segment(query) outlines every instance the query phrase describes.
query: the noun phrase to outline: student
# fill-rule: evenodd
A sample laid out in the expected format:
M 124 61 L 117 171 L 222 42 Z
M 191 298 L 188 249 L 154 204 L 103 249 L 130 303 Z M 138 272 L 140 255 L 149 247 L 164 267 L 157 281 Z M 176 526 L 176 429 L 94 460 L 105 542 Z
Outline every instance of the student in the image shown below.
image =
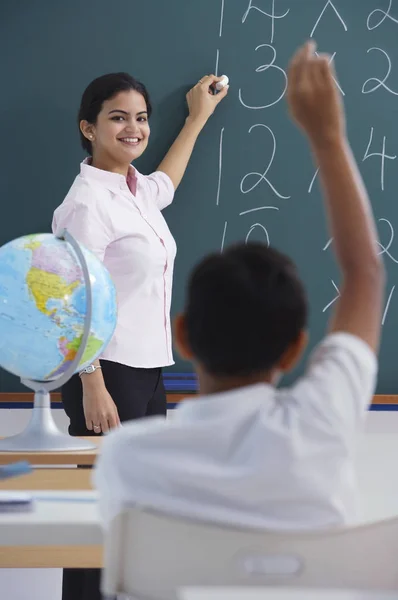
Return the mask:
M 296 364 L 306 344 L 307 300 L 294 264 L 279 252 L 258 244 L 239 245 L 204 259 L 194 270 L 189 283 L 185 313 L 176 320 L 175 336 L 182 356 L 193 361 L 200 381 L 201 397 L 183 402 L 169 421 L 156 418 L 129 424 L 105 439 L 94 477 L 100 496 L 100 506 L 105 526 L 125 505 L 137 503 L 184 516 L 261 528 L 296 529 L 335 526 L 353 522 L 357 519 L 356 487 L 353 461 L 358 433 L 375 389 L 384 281 L 384 270 L 376 246 L 377 234 L 370 204 L 347 140 L 343 106 L 326 56 L 316 57 L 314 43 L 307 43 L 294 57 L 289 70 L 288 103 L 291 115 L 307 136 L 321 176 L 331 236 L 342 276 L 341 291 L 325 337 L 315 351 L 303 376 L 291 387 L 277 389 L 278 378 Z

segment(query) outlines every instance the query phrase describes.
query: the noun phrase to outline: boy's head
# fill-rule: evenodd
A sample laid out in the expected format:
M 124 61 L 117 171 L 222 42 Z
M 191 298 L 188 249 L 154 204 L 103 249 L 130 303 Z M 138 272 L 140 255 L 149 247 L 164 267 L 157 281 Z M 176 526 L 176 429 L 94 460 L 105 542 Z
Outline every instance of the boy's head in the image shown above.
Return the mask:
M 188 287 L 185 314 L 177 318 L 175 330 L 177 344 L 183 357 L 193 361 L 197 366 L 199 373 L 215 379 L 248 381 L 265 380 L 272 381 L 278 373 L 291 369 L 301 354 L 306 342 L 307 301 L 304 287 L 300 280 L 295 266 L 290 259 L 274 249 L 258 243 L 236 245 L 219 254 L 212 254 L 198 264 L 191 275 Z

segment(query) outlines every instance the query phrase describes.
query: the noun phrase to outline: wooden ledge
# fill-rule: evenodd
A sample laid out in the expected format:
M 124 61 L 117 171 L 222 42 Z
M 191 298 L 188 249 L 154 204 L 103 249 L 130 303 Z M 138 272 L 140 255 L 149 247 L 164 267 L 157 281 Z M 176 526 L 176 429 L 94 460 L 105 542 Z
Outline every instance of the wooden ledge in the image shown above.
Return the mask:
M 14 393 L 2 392 L 0 395 L 0 409 L 2 403 L 9 404 L 28 404 L 33 402 L 33 393 L 29 392 L 18 392 Z M 195 395 L 191 393 L 184 394 L 176 393 L 167 394 L 167 400 L 169 404 L 173 404 L 177 403 L 186 398 Z M 52 404 L 61 404 L 61 397 L 60 393 L 51 393 L 51 400 Z M 398 396 L 397 401 L 398 403 Z
M 20 392 L 12 393 L 4 392 L 0 394 L 0 409 L 2 404 L 15 404 L 19 405 L 32 403 L 33 399 L 33 393 L 29 392 Z M 398 394 L 396 395 L 375 395 L 373 399 L 373 405 L 398 405 Z M 167 394 L 167 403 L 172 405 L 180 402 L 185 399 L 194 397 L 196 394 L 191 392 L 186 394 L 176 393 L 171 393 Z M 61 404 L 61 400 L 60 393 L 53 393 L 51 396 L 51 400 L 53 404 Z
M 103 550 L 102 546 L 90 545 L 82 546 L 18 546 L 14 547 L 4 546 L 0 546 L 0 568 L 98 568 L 102 567 L 103 561 Z

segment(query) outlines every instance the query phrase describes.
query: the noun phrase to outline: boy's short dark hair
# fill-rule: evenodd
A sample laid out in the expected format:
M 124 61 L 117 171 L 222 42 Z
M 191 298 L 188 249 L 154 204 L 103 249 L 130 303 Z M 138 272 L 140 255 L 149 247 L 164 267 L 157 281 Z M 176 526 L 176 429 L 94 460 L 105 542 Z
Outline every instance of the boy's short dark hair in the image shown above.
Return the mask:
M 278 251 L 258 243 L 233 245 L 221 254 L 214 254 L 207 257 L 197 265 L 190 277 L 186 309 L 186 322 L 188 341 L 195 358 L 210 375 L 217 376 L 245 376 L 268 371 L 274 367 L 292 342 L 296 340 L 307 323 L 307 300 L 305 291 L 294 264 L 289 258 Z

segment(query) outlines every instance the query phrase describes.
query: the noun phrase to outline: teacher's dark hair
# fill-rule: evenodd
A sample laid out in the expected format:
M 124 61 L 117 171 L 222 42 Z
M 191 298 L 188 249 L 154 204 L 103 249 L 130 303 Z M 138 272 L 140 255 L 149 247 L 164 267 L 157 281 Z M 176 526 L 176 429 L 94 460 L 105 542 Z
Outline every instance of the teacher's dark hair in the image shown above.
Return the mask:
M 146 88 L 143 84 L 127 73 L 121 72 L 107 74 L 94 79 L 86 88 L 82 96 L 80 107 L 78 114 L 78 122 L 81 144 L 84 150 L 90 155 L 92 155 L 92 144 L 83 134 L 80 130 L 80 121 L 85 120 L 89 123 L 95 124 L 104 102 L 112 98 L 120 92 L 125 91 L 134 90 L 142 95 L 146 103 L 148 118 L 151 116 L 152 108 L 148 92 Z
M 307 321 L 307 300 L 305 290 L 294 264 L 289 258 L 278 251 L 258 243 L 233 245 L 221 254 L 213 254 L 205 258 L 194 270 L 189 280 L 185 316 L 187 339 L 194 357 L 212 376 L 248 376 L 269 371 L 274 367 L 291 344 L 297 340 Z

